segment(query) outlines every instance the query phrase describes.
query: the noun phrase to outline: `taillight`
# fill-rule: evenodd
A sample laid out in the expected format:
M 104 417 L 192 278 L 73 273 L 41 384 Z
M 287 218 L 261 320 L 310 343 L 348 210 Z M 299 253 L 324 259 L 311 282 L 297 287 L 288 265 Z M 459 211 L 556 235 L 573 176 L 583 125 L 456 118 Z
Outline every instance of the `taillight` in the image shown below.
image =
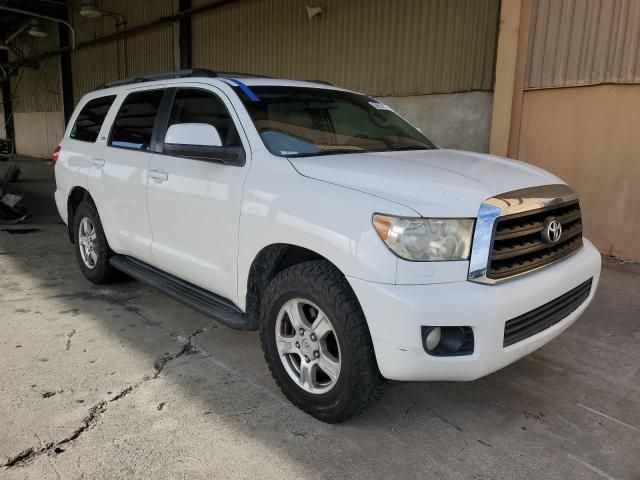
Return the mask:
M 58 159 L 60 153 L 61 147 L 59 144 L 54 150 L 52 156 L 52 161 L 54 165 L 55 165 Z

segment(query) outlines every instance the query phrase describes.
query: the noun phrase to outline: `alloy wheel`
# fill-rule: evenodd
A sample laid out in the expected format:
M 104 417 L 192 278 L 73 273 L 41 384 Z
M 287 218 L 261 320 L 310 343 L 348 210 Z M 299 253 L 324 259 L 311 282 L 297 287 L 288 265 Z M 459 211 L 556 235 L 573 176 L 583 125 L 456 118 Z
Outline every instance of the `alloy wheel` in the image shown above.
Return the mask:
M 92 270 L 96 266 L 98 258 L 97 247 L 97 237 L 95 228 L 92 222 L 88 217 L 84 217 L 80 223 L 78 235 L 78 241 L 81 257 L 86 267 Z
M 336 384 L 340 375 L 341 365 L 340 348 L 335 330 L 329 318 L 314 304 L 307 300 L 297 298 L 287 301 L 280 310 L 275 325 L 275 337 L 278 353 L 285 369 L 293 381 L 302 389 L 313 394 L 322 394 L 331 390 Z

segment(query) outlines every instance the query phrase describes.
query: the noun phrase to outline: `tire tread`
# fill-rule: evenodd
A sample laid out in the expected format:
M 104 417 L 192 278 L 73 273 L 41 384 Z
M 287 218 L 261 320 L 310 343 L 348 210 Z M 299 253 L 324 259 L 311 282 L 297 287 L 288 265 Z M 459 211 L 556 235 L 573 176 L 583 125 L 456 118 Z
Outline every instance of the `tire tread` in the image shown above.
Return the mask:
M 295 265 L 280 272 L 269 284 L 263 297 L 263 316 L 270 310 L 269 305 L 278 295 L 283 287 L 294 285 L 300 289 L 317 292 L 326 302 L 330 302 L 334 312 L 339 312 L 339 320 L 347 334 L 347 339 L 351 344 L 353 356 L 352 366 L 358 374 L 356 383 L 350 384 L 349 401 L 340 411 L 319 411 L 312 405 L 300 402 L 293 396 L 273 369 L 272 362 L 265 347 L 266 339 L 265 318 L 260 319 L 260 333 L 264 355 L 271 373 L 280 388 L 288 399 L 306 413 L 328 423 L 339 423 L 362 413 L 379 400 L 385 390 L 386 382 L 379 372 L 369 330 L 363 312 L 357 299 L 346 279 L 336 267 L 324 260 L 314 260 Z
M 75 215 L 75 224 L 73 228 L 74 241 L 76 253 L 80 268 L 87 279 L 94 284 L 102 284 L 114 282 L 120 278 L 121 274 L 110 264 L 109 260 L 114 254 L 108 244 L 96 206 L 90 197 L 86 197 L 80 202 Z M 77 238 L 78 229 L 81 219 L 86 216 L 90 218 L 95 227 L 101 250 L 98 257 L 98 264 L 92 269 L 87 268 L 84 264 L 80 254 L 80 250 Z

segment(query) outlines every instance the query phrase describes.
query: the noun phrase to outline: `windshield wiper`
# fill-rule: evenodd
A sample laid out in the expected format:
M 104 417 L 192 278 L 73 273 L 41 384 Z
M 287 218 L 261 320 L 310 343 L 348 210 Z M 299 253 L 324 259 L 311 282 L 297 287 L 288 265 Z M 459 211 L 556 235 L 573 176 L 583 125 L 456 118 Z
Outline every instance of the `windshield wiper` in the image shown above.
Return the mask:
M 367 151 L 364 149 L 341 148 L 336 148 L 338 149 L 325 149 L 321 150 L 321 153 L 326 154 L 335 154 L 354 153 L 362 153 Z
M 374 153 L 381 152 L 415 150 L 430 150 L 431 148 L 426 146 L 417 145 L 413 146 L 395 146 L 379 149 L 366 149 L 356 150 L 347 148 L 327 149 L 321 150 L 317 152 L 292 154 L 286 156 L 288 157 L 309 157 L 342 154 Z
M 391 147 L 390 150 L 398 151 L 407 150 L 428 150 L 431 148 L 424 146 L 419 145 L 416 145 L 412 146 L 399 146 Z
M 307 153 L 303 153 L 287 155 L 289 157 L 300 157 L 315 156 L 319 156 L 339 154 L 345 154 L 364 153 L 368 150 L 358 150 L 343 148 L 345 149 L 329 149 L 321 150 L 317 152 Z

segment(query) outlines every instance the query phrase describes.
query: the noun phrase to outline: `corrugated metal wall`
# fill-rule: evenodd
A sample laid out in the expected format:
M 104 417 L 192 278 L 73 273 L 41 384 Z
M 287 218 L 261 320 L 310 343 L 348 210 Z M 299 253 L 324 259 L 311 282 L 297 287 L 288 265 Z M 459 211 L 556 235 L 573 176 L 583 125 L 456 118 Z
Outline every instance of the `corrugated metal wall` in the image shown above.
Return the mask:
M 630 83 L 640 82 L 640 0 L 538 0 L 533 2 L 533 9 L 525 83 L 525 88 L 540 88 L 598 84 L 603 83 Z
M 62 107 L 60 88 L 60 60 L 58 56 L 52 56 L 41 61 L 38 68 L 21 68 L 17 76 L 11 78 L 11 85 L 12 99 L 14 112 L 47 112 L 60 111 Z M 58 48 L 58 35 L 57 26 L 52 23 L 43 23 L 43 27 L 49 35 L 42 39 L 36 39 L 23 34 L 15 45 L 26 58 Z M 16 60 L 14 56 L 10 53 L 10 61 Z
M 378 96 L 442 93 L 492 89 L 499 8 L 499 0 L 324 0 L 320 3 L 301 0 L 247 0 L 193 16 L 193 63 L 195 67 L 248 72 L 299 79 L 319 79 Z M 306 4 L 321 5 L 325 11 L 322 16 L 308 20 L 305 8 Z M 210 0 L 194 0 L 194 7 L 212 2 Z
M 111 40 L 83 46 L 82 43 L 116 32 L 116 22 L 122 21 L 119 17 L 105 16 L 99 19 L 82 18 L 76 10 L 73 19 L 79 46 L 73 55 L 72 63 L 74 71 L 74 98 L 76 102 L 88 91 L 106 82 L 144 74 L 157 73 L 173 69 L 173 24 L 165 23 L 143 31 L 136 32 Z M 97 3 L 100 9 L 117 13 L 125 17 L 127 29 L 152 22 L 163 16 L 171 15 L 173 8 L 172 0 L 110 0 Z

